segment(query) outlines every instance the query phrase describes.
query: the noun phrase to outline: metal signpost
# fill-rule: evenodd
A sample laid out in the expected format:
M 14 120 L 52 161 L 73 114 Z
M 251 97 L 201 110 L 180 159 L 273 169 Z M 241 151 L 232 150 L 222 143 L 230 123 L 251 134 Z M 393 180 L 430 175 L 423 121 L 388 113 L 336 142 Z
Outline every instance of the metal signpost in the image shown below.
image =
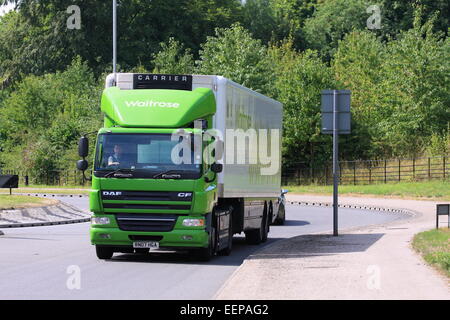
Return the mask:
M 116 84 L 117 82 L 116 74 L 117 72 L 117 0 L 113 0 L 113 66 L 114 80 Z
M 348 90 L 323 90 L 322 93 L 321 105 L 322 117 L 322 134 L 333 134 L 333 235 L 338 236 L 338 186 L 339 182 L 338 145 L 338 138 L 339 134 L 350 134 L 351 128 L 350 99 L 351 92 Z

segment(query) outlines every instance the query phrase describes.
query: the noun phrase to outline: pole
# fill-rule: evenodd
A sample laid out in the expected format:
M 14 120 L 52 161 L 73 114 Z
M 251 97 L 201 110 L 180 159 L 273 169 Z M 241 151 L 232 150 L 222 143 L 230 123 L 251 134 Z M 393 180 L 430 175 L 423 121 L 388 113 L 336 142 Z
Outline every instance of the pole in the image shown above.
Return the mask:
M 117 84 L 116 74 L 117 70 L 116 64 L 117 66 L 117 0 L 113 0 L 113 67 L 114 79 Z
M 338 175 L 339 171 L 338 162 L 338 128 L 337 91 L 333 89 L 333 235 L 338 237 Z

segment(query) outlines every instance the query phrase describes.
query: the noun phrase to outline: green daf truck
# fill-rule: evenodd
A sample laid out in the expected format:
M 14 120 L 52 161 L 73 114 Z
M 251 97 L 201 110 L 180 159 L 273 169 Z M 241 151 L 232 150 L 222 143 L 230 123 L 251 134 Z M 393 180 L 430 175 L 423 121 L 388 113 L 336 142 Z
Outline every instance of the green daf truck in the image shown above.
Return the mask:
M 90 237 L 99 259 L 110 259 L 114 253 L 146 253 L 153 250 L 188 250 L 202 260 L 208 260 L 217 254 L 231 254 L 233 235 L 244 232 L 247 243 L 256 244 L 266 241 L 271 223 L 283 223 L 285 216 L 283 198 L 280 194 L 281 172 L 281 148 L 282 104 L 220 76 L 204 75 L 175 75 L 116 73 L 108 76 L 101 101 L 101 109 L 104 114 L 104 126 L 98 131 L 92 168 L 92 187 L 89 198 L 92 215 Z M 84 135 L 79 142 L 79 155 L 84 159 L 77 162 L 77 168 L 85 173 L 88 167 L 88 138 Z

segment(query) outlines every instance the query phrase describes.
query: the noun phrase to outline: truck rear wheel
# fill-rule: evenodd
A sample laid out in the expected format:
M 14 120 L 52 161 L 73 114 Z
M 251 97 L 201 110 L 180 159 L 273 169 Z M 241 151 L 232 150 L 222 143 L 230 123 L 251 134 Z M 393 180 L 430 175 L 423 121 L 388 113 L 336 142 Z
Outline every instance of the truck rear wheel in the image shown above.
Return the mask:
M 264 226 L 264 219 L 265 221 L 264 217 L 261 221 L 261 225 L 260 228 L 256 229 L 252 229 L 247 231 L 245 231 L 245 239 L 248 244 L 256 245 L 260 244 L 263 240 Z
M 266 242 L 268 238 L 269 229 L 270 227 L 269 220 L 267 215 L 265 215 L 263 219 L 263 225 L 262 242 Z
M 96 254 L 99 259 L 111 259 L 114 253 L 114 252 L 113 248 L 105 246 L 102 246 L 96 245 Z
M 281 204 L 279 208 L 278 214 L 276 219 L 275 222 L 276 225 L 284 225 L 285 221 L 285 208 L 283 204 Z

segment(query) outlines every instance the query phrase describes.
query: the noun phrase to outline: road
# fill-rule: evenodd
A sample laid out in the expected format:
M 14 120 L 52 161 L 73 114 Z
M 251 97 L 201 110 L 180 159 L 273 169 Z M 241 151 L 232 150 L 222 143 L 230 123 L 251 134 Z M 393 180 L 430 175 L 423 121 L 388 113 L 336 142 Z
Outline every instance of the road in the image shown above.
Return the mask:
M 155 253 L 145 256 L 126 254 L 115 254 L 112 260 L 106 261 L 98 260 L 89 241 L 89 223 L 26 228 L 4 229 L 5 235 L 0 236 L 0 300 L 5 299 L 211 299 L 233 272 L 240 266 L 244 259 L 263 246 L 245 245 L 243 235 L 235 235 L 232 254 L 227 257 L 217 257 L 209 262 L 198 262 L 183 253 Z M 272 226 L 266 246 L 278 240 L 299 235 L 332 230 L 332 209 L 324 207 L 308 207 L 288 204 L 286 213 L 287 219 L 285 226 Z M 352 209 L 339 209 L 340 229 L 383 223 L 402 218 L 396 214 Z M 60 201 L 65 201 L 82 209 L 87 209 L 88 201 L 86 197 L 80 198 L 61 197 Z

